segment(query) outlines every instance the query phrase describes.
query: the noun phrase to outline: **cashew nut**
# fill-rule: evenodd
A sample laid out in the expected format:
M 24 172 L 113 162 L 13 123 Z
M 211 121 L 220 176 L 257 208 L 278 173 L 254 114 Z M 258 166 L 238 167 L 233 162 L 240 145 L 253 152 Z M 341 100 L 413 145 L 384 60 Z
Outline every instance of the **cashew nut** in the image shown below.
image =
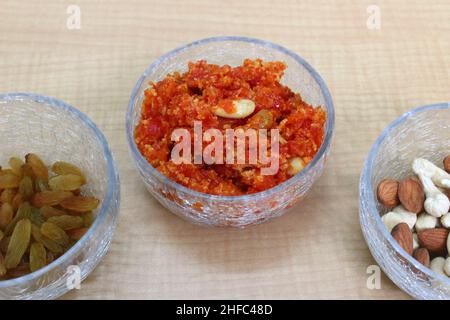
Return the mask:
M 450 233 L 447 239 L 447 252 L 450 252 Z
M 450 227 L 450 213 L 446 213 L 448 214 L 444 214 L 441 218 L 440 221 L 443 227 L 447 228 L 448 230 Z
M 426 213 L 423 213 L 418 216 L 415 226 L 415 228 L 416 232 L 420 232 L 427 229 L 431 229 L 436 227 L 438 223 L 438 219 L 435 217 Z
M 446 275 L 450 277 L 450 257 L 447 257 L 445 261 L 444 267 L 444 271 Z
M 419 172 L 424 175 L 430 178 L 433 182 L 436 185 L 443 188 L 450 188 L 450 174 L 445 171 L 434 164 L 428 160 L 422 158 L 418 158 L 413 161 L 413 169 L 416 173 Z
M 435 272 L 442 275 L 446 275 L 444 271 L 444 267 L 446 263 L 446 259 L 442 257 L 437 257 L 433 259 L 430 264 L 430 268 Z
M 241 100 L 236 100 L 232 102 L 234 107 L 234 111 L 230 113 L 221 107 L 217 107 L 214 111 L 214 114 L 221 117 L 225 118 L 238 119 L 242 119 L 248 116 L 254 112 L 255 108 L 255 104 L 252 100 L 246 99 L 239 99 Z
M 448 212 L 450 208 L 450 202 L 449 198 L 436 187 L 433 182 L 432 177 L 435 177 L 437 172 L 435 168 L 439 169 L 427 160 L 418 158 L 414 160 L 413 165 L 413 170 L 419 177 L 422 183 L 426 195 L 426 199 L 424 205 L 425 211 L 434 216 L 439 218 L 440 217 Z M 441 180 L 435 178 L 434 181 L 438 181 L 442 182 L 442 178 Z M 444 171 L 445 175 L 447 173 Z
M 398 206 L 391 211 L 382 216 L 382 221 L 390 233 L 392 230 L 397 224 L 402 223 L 406 223 L 410 228 L 411 229 L 413 228 L 417 220 L 417 215 L 406 210 L 401 206 Z
M 440 217 L 448 212 L 450 208 L 450 201 L 448 197 L 444 194 L 433 184 L 431 179 L 427 177 L 423 176 L 421 177 L 419 176 L 422 183 L 424 187 L 425 194 L 427 199 L 425 200 L 424 207 L 427 212 L 432 215 L 436 217 Z
M 298 173 L 304 169 L 305 165 L 305 164 L 302 158 L 298 157 L 293 157 L 295 158 L 290 159 L 289 164 L 288 174 L 293 175 L 297 174 Z

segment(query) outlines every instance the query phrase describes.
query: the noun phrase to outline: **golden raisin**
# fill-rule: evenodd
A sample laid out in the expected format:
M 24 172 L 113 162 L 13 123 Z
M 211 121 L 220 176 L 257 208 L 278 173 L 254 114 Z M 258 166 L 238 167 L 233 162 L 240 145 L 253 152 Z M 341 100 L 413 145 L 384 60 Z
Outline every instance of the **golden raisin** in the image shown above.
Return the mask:
M 88 228 L 84 227 L 80 228 L 70 230 L 67 232 L 69 236 L 72 240 L 77 240 L 81 239 L 86 232 L 87 232 Z
M 46 181 L 48 180 L 48 169 L 40 157 L 35 154 L 31 153 L 30 153 L 25 156 L 26 162 L 31 167 L 36 178 Z
M 78 167 L 62 161 L 56 162 L 52 167 L 52 171 L 58 175 L 49 178 L 49 171 L 44 162 L 35 154 L 30 153 L 26 155 L 25 163 L 15 156 L 9 159 L 10 168 L 0 169 L 0 281 L 19 277 L 40 269 L 60 256 L 66 251 L 88 231 L 88 227 L 92 225 L 95 216 L 92 211 L 99 205 L 99 200 L 93 197 L 80 196 L 83 186 L 86 182 L 86 177 Z
M 21 219 L 30 218 L 32 210 L 32 209 L 28 202 L 23 202 L 25 203 L 21 204 L 17 211 L 15 216 L 7 226 L 5 230 L 6 235 L 10 235 L 13 231 L 16 226 L 16 225 Z
M 95 219 L 95 216 L 93 212 L 91 211 L 89 212 L 88 212 L 82 216 L 83 218 L 84 226 L 86 227 L 90 227 L 93 223 Z
M 21 195 L 23 199 L 28 199 L 33 195 L 34 191 L 33 187 L 33 183 L 32 179 L 28 176 L 24 176 L 21 180 L 20 182 L 18 191 Z
M 82 177 L 77 175 L 71 174 L 67 174 L 65 175 L 61 175 L 50 178 L 48 183 L 50 188 L 53 190 L 71 191 L 79 189 L 84 183 L 84 181 Z
M 60 205 L 64 208 L 75 212 L 86 212 L 91 211 L 97 208 L 99 204 L 99 200 L 93 197 L 76 196 L 72 196 L 72 197 L 65 198 L 65 199 L 61 201 Z
M 62 246 L 66 246 L 68 244 L 69 240 L 69 239 L 65 231 L 56 225 L 56 224 L 48 222 L 44 222 L 46 223 L 43 223 L 40 229 L 42 235 L 52 240 L 58 244 Z
M 31 230 L 31 221 L 27 219 L 23 219 L 18 221 L 15 227 L 9 242 L 8 249 L 5 258 L 5 265 L 7 269 L 9 269 L 17 267 L 30 242 Z
M 32 236 L 34 239 L 36 241 L 43 244 L 50 252 L 57 254 L 59 254 L 63 252 L 63 247 L 54 241 L 50 239 L 43 235 L 42 234 L 39 227 L 35 225 L 32 225 Z
M 20 206 L 24 201 L 24 200 L 21 194 L 20 193 L 16 193 L 13 198 L 12 201 L 12 205 L 14 210 L 18 210 L 18 209 Z
M 5 189 L 16 188 L 19 186 L 20 182 L 20 177 L 15 175 L 15 174 L 9 172 L 5 172 L 4 171 L 0 172 L 0 189 Z
M 67 214 L 63 211 L 50 206 L 42 206 L 40 209 L 41 215 L 46 219 L 51 218 L 49 217 L 60 216 Z
M 18 176 L 21 177 L 23 176 L 23 171 L 22 167 L 24 164 L 24 163 L 20 158 L 16 157 L 11 157 L 8 162 L 10 166 L 13 173 Z
M 45 266 L 46 264 L 47 253 L 45 248 L 44 245 L 38 242 L 35 242 L 31 245 L 30 250 L 29 262 L 30 270 L 33 272 Z
M 10 203 L 10 205 L 13 201 L 13 199 L 17 192 L 16 189 L 4 189 L 0 196 L 0 201 L 3 203 Z
M 80 168 L 72 164 L 62 161 L 58 161 L 53 164 L 52 168 L 52 171 L 59 175 L 63 175 L 72 174 L 76 175 L 82 178 L 83 184 L 84 184 L 86 180 L 84 175 Z
M 7 272 L 6 265 L 5 267 L 4 257 L 2 253 L 0 253 L 0 276 L 4 276 Z
M 48 206 L 52 206 L 60 204 L 64 199 L 72 196 L 73 195 L 69 192 L 63 191 L 43 191 L 45 192 L 40 192 L 35 194 L 32 201 L 33 205 L 40 208 L 41 207 L 46 205 Z
M 51 217 L 46 221 L 56 225 L 62 229 L 65 230 L 69 230 L 79 228 L 83 226 L 84 224 L 83 218 L 78 216 L 64 215 L 60 216 L 57 216 Z
M 0 227 L 3 231 L 11 221 L 13 218 L 13 216 L 14 214 L 12 205 L 8 203 L 3 203 L 0 208 Z

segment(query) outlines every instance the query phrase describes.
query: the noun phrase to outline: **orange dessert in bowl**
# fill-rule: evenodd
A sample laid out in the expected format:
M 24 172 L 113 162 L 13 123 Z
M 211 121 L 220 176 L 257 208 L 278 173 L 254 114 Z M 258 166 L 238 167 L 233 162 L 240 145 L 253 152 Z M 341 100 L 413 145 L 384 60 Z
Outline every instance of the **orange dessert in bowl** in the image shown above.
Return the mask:
M 271 43 L 246 38 L 224 37 L 203 40 L 176 50 L 162 57 L 148 68 L 136 86 L 131 99 L 127 116 L 127 131 L 130 147 L 140 173 L 150 192 L 170 210 L 195 222 L 218 226 L 244 226 L 264 221 L 281 213 L 303 196 L 320 174 L 330 146 L 334 122 L 333 106 L 326 86 L 316 72 L 303 60 L 292 52 Z

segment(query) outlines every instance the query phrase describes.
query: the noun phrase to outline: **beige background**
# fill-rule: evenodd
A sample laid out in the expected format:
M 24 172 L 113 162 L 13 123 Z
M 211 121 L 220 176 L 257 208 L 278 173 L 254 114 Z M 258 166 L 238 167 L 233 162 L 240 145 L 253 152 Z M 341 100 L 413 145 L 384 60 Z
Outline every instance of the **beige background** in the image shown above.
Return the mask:
M 162 0 L 156 1 L 104 1 L 80 0 L 62 1 L 0 0 L 0 92 L 33 92 L 58 97 L 88 114 L 104 132 L 109 141 L 119 166 L 122 184 L 122 206 L 117 229 L 109 251 L 99 266 L 83 284 L 81 290 L 69 293 L 65 298 L 386 298 L 408 298 L 383 275 L 381 290 L 368 290 L 366 268 L 374 263 L 360 232 L 358 217 L 358 178 L 365 157 L 375 138 L 388 123 L 409 109 L 420 105 L 450 100 L 450 4 L 449 0 L 433 1 L 273 1 L 269 0 L 187 1 Z M 207 229 L 189 224 L 167 212 L 145 191 L 128 153 L 124 130 L 125 111 L 132 87 L 147 65 L 165 52 L 194 40 L 217 35 L 243 35 L 269 40 L 290 48 L 305 58 L 320 72 L 332 92 L 336 109 L 336 133 L 331 157 L 324 174 L 307 198 L 284 216 L 274 221 L 244 230 Z M 368 30 L 366 7 L 373 3 L 381 8 L 381 30 Z M 78 4 L 81 9 L 81 30 L 67 30 L 68 4 Z

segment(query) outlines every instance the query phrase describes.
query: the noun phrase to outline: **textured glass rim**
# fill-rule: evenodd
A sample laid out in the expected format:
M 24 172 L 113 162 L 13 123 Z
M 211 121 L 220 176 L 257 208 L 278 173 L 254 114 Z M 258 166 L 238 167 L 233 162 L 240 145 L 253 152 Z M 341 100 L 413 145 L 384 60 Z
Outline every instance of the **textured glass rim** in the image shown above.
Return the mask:
M 268 41 L 245 37 L 235 36 L 221 36 L 202 39 L 177 48 L 161 56 L 151 64 L 147 68 L 138 80 L 134 87 L 130 98 L 126 115 L 126 128 L 128 144 L 133 157 L 140 167 L 159 179 L 164 184 L 188 194 L 194 197 L 202 198 L 207 200 L 228 201 L 239 201 L 256 200 L 281 192 L 286 188 L 297 183 L 305 175 L 314 168 L 317 163 L 322 157 L 330 146 L 334 130 L 334 123 L 335 117 L 333 104 L 330 92 L 324 81 L 319 74 L 311 65 L 298 55 L 292 51 L 279 45 Z M 327 121 L 325 125 L 325 135 L 323 143 L 310 163 L 301 172 L 282 183 L 265 191 L 247 195 L 235 196 L 225 196 L 208 194 L 196 191 L 182 185 L 166 177 L 153 167 L 142 155 L 138 149 L 134 140 L 134 127 L 132 127 L 132 117 L 134 101 L 138 96 L 140 92 L 140 88 L 147 76 L 151 74 L 161 63 L 192 47 L 206 44 L 214 42 L 227 42 L 232 41 L 252 43 L 276 50 L 292 58 L 307 70 L 319 86 L 325 100 L 325 107 L 327 114 Z
M 36 279 L 69 260 L 80 250 L 82 249 L 89 239 L 103 222 L 110 209 L 113 205 L 114 199 L 113 197 L 116 192 L 119 181 L 117 168 L 111 151 L 105 137 L 92 120 L 86 115 L 77 109 L 66 103 L 58 99 L 37 94 L 31 93 L 7 93 L 5 94 L 0 94 L 0 101 L 16 101 L 28 99 L 41 104 L 45 104 L 57 108 L 61 108 L 77 118 L 90 129 L 92 133 L 99 141 L 102 147 L 103 155 L 107 162 L 107 172 L 108 178 L 107 191 L 104 199 L 95 219 L 93 224 L 85 235 L 78 241 L 70 249 L 57 259 L 43 268 L 24 276 L 17 278 L 8 280 L 0 281 L 0 288 L 5 288 L 25 284 L 30 281 Z
M 398 126 L 414 115 L 431 110 L 441 110 L 450 109 L 450 102 L 446 103 L 440 103 L 422 106 L 408 111 L 388 125 L 382 132 L 372 146 L 362 171 L 360 182 L 360 201 L 367 202 L 368 212 L 371 217 L 375 219 L 377 229 L 382 233 L 384 237 L 402 258 L 406 260 L 417 269 L 431 278 L 434 278 L 445 283 L 446 286 L 450 286 L 450 279 L 433 271 L 429 268 L 425 267 L 410 255 L 402 248 L 398 244 L 388 231 L 381 219 L 380 213 L 377 208 L 376 198 L 371 184 L 371 180 L 373 164 L 379 148 L 383 141 L 390 136 L 391 132 Z M 370 241 L 370 239 L 366 239 L 366 241 Z

